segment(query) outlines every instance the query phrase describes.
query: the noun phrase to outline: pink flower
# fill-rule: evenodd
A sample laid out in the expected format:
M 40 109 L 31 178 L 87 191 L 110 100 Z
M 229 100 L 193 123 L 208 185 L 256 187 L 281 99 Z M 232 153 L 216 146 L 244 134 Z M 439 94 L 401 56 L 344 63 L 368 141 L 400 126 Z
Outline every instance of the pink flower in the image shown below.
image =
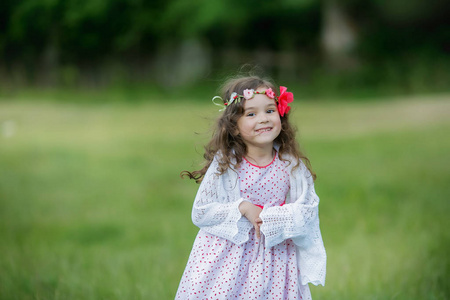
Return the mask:
M 278 98 L 278 109 L 280 116 L 284 116 L 285 112 L 287 114 L 289 111 L 291 107 L 288 106 L 288 102 L 289 103 L 293 102 L 293 94 L 290 92 L 286 92 L 287 88 L 283 86 L 280 86 L 280 95 Z
M 248 100 L 252 98 L 254 94 L 254 90 L 252 89 L 247 89 L 243 91 L 243 95 L 246 100 Z
M 271 88 L 267 89 L 265 91 L 266 96 L 267 96 L 272 99 L 274 99 L 275 95 L 275 94 Z

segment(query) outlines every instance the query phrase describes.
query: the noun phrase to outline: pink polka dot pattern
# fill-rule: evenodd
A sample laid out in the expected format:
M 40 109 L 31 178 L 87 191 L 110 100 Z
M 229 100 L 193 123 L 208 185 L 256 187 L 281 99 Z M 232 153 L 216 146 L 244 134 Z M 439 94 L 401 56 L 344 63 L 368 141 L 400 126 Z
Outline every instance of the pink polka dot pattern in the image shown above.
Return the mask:
M 239 173 L 241 196 L 254 204 L 268 207 L 281 205 L 285 202 L 287 193 L 289 192 L 289 175 L 286 169 L 285 162 L 282 161 L 276 156 L 275 160 L 270 164 L 268 166 L 262 167 L 255 166 L 244 159 L 241 167 Z
M 310 299 L 311 295 L 308 286 L 300 284 L 300 271 L 297 264 L 298 255 L 296 245 L 289 239 L 271 248 L 265 248 L 263 234 L 259 240 L 256 237 L 254 228 L 249 232 L 249 240 L 241 245 L 237 245 L 228 240 L 212 235 L 200 230 L 196 238 L 175 299 Z M 281 205 L 285 201 L 289 188 L 289 175 L 285 169 L 285 163 L 277 158 L 270 165 L 263 167 L 257 167 L 244 160 L 239 171 L 240 188 L 242 197 L 258 205 L 271 206 Z

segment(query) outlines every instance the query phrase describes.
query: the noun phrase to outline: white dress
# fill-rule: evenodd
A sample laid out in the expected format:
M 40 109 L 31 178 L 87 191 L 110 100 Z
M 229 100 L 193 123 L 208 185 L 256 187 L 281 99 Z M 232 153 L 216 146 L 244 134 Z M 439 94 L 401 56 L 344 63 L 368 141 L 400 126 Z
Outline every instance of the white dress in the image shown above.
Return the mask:
M 201 229 L 196 238 L 185 270 L 177 292 L 176 299 L 311 299 L 308 285 L 302 285 L 300 281 L 300 270 L 298 266 L 298 249 L 291 239 L 287 239 L 272 247 L 266 248 L 263 233 L 260 239 L 256 239 L 255 230 L 251 228 L 247 241 L 239 245 L 228 240 L 209 233 Z M 290 188 L 290 178 L 286 164 L 275 155 L 274 160 L 268 165 L 263 167 L 255 166 L 244 159 L 238 171 L 240 194 L 243 199 L 257 205 L 266 207 L 280 206 L 284 204 Z

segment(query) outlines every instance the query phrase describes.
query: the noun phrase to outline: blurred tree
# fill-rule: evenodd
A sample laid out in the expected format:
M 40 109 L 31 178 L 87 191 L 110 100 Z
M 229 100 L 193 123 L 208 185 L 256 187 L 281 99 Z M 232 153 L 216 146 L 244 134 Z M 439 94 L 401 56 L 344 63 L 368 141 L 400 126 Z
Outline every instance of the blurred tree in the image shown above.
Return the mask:
M 337 0 L 324 0 L 322 7 L 322 42 L 326 63 L 331 67 L 337 69 L 345 69 L 353 67 L 357 64 L 357 60 L 355 51 L 358 41 L 357 33 L 358 25 L 349 16 L 344 5 Z
M 21 75 L 33 79 L 36 69 L 41 69 L 46 75 L 38 79 L 48 82 L 53 80 L 51 72 L 56 69 L 59 53 L 59 46 L 58 42 L 60 23 L 61 25 L 60 16 L 62 9 L 61 4 L 56 0 L 49 0 L 43 1 L 35 0 L 31 0 L 16 2 L 11 0 L 7 0 L 2 4 L 4 19 L 4 24 L 0 40 L 1 50 L 5 58 L 5 62 L 7 70 L 17 67 L 26 73 Z
M 155 80 L 178 82 L 189 82 L 210 70 L 235 69 L 242 63 L 261 63 L 272 73 L 293 79 L 324 64 L 349 66 L 363 64 L 378 63 L 388 57 L 394 61 L 395 57 L 416 52 L 423 56 L 448 57 L 450 36 L 449 29 L 450 4 L 448 0 L 416 0 L 376 1 L 344 0 L 278 0 L 274 1 L 206 0 L 148 0 L 3 0 L 0 6 L 0 53 L 3 58 L 0 62 L 0 76 L 11 81 L 54 85 L 66 81 L 75 83 L 80 79 L 97 84 L 112 82 L 117 78 L 124 81 Z M 188 76 L 189 71 L 196 76 Z

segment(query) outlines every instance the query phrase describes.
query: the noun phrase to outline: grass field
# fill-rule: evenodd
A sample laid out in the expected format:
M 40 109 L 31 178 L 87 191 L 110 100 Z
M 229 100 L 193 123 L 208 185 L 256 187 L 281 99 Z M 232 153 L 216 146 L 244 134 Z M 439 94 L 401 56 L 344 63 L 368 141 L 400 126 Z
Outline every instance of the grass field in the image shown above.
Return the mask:
M 0 299 L 173 299 L 197 230 L 190 220 L 190 212 L 197 185 L 191 181 L 178 179 L 180 170 L 196 168 L 201 161 L 202 146 L 210 135 L 210 127 L 218 113 L 215 106 L 186 100 L 166 103 L 110 104 L 79 104 L 34 100 L 10 101 L 0 98 Z M 311 288 L 314 299 L 450 299 L 450 293 L 450 204 L 450 95 L 355 103 L 339 102 L 295 103 L 292 118 L 300 130 L 299 136 L 317 174 L 316 190 L 321 199 L 320 214 L 322 232 L 328 256 L 327 286 Z

